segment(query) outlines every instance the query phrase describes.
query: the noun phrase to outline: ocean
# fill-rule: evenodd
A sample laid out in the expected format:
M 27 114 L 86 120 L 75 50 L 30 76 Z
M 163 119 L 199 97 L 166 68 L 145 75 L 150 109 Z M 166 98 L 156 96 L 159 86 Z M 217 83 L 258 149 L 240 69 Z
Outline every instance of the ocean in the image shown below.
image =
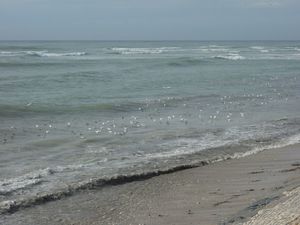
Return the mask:
M 298 143 L 300 139 L 300 42 L 274 41 L 241 42 L 167 41 L 36 41 L 12 42 L 0 41 L 0 213 L 12 212 L 23 207 L 68 196 L 80 190 L 120 183 L 144 177 L 148 177 L 180 169 L 212 163 L 222 160 L 243 157 L 267 149 Z

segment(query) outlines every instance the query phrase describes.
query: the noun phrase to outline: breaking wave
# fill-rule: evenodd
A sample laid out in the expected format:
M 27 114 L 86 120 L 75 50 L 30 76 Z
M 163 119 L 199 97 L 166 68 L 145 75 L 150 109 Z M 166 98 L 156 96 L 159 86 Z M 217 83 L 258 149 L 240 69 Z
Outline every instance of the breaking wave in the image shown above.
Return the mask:
M 218 59 L 233 60 L 242 60 L 246 59 L 245 57 L 235 53 L 231 53 L 226 55 L 221 55 L 215 56 L 212 58 Z
M 249 156 L 265 150 L 284 147 L 290 145 L 300 143 L 300 133 L 286 138 L 281 139 L 278 141 L 260 146 L 254 147 L 245 151 L 238 151 L 233 153 L 220 155 L 210 158 L 197 160 L 193 160 L 192 162 L 160 169 L 127 174 L 119 174 L 109 177 L 104 177 L 94 178 L 75 183 L 64 188 L 60 188 L 59 190 L 45 192 L 19 199 L 7 200 L 0 202 L 0 214 L 13 213 L 23 208 L 29 207 L 60 199 L 66 197 L 71 196 L 82 190 L 90 190 L 112 185 L 118 185 L 134 181 L 146 180 L 153 177 L 178 171 L 202 166 L 230 159 L 237 159 Z M 6 180 L 0 182 L 0 195 L 4 195 L 17 190 L 40 184 L 43 177 L 59 172 L 70 169 L 76 169 L 77 168 L 61 167 L 53 169 L 48 168 L 16 178 Z M 233 148 L 233 146 L 227 146 L 225 142 L 225 146 L 217 146 L 217 148 Z M 242 145 L 241 145 L 236 148 L 238 149 L 242 149 Z M 155 158 L 160 157 L 165 157 L 163 156 L 155 156 Z
M 30 187 L 31 186 L 38 184 L 42 182 L 42 178 L 52 173 L 52 171 L 51 170 L 47 168 L 48 169 L 44 169 L 29 173 L 19 177 L 8 179 L 7 179 L 0 181 L 0 195 L 5 195 L 18 190 Z
M 28 56 L 45 57 L 57 57 L 74 56 L 80 56 L 87 55 L 87 53 L 85 52 L 76 52 L 58 53 L 54 53 L 46 51 L 1 51 L 0 53 L 0 57 L 7 56 L 5 57 L 23 56 Z
M 159 54 L 167 52 L 172 51 L 179 49 L 178 47 L 168 47 L 150 48 L 126 48 L 121 47 L 117 48 L 113 48 L 109 49 L 113 52 L 110 53 L 117 54 L 125 55 L 142 54 Z

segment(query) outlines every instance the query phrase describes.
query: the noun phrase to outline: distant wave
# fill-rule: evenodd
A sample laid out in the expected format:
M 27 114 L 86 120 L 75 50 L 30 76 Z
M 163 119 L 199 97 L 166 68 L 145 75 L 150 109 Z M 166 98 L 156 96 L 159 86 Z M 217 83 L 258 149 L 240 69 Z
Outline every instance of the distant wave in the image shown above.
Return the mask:
M 265 48 L 261 46 L 260 46 L 252 46 L 249 48 L 256 50 L 261 50 Z
M 87 53 L 85 52 L 78 52 L 62 53 L 56 53 L 40 52 L 36 52 L 31 54 L 34 55 L 42 57 L 56 57 L 71 56 L 80 56 L 87 55 Z
M 112 53 L 117 54 L 127 55 L 138 54 L 159 54 L 164 53 L 169 51 L 173 51 L 179 49 L 178 47 L 168 47 L 150 48 L 132 48 L 114 47 L 116 48 L 111 48 Z
M 218 59 L 233 60 L 242 60 L 246 59 L 245 57 L 235 53 L 229 53 L 231 54 L 223 55 L 218 55 L 213 57 L 213 58 Z
M 182 58 L 178 58 L 172 59 L 168 62 L 167 63 L 168 66 L 182 67 L 189 66 L 194 66 L 202 64 L 207 63 L 207 60 L 206 60 L 202 58 L 185 57 L 180 57 Z
M 80 56 L 87 55 L 87 53 L 85 52 L 76 52 L 58 53 L 54 53 L 46 51 L 1 51 L 0 53 L 0 57 L 7 56 L 5 57 L 22 56 L 29 56 L 46 57 L 56 57 L 73 56 Z
M 251 48 L 251 49 L 260 51 L 262 53 L 268 53 L 269 51 L 269 50 L 262 46 L 253 46 L 249 48 Z

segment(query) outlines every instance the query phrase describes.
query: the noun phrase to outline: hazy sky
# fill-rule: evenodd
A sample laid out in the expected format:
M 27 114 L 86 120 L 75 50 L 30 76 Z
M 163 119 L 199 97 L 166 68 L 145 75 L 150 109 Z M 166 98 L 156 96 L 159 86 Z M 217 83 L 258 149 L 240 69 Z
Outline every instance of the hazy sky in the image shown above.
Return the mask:
M 62 40 L 66 39 L 103 40 L 255 40 L 300 40 L 300 0 L 0 0 L 0 40 L 48 40 L 57 39 Z

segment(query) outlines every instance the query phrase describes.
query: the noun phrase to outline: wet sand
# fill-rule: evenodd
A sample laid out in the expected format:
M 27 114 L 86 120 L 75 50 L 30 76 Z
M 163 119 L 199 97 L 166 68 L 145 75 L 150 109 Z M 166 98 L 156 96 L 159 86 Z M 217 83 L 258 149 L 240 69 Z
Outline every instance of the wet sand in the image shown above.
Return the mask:
M 183 170 L 178 172 L 162 175 L 145 180 L 136 181 L 120 185 L 115 185 L 92 190 L 85 190 L 70 197 L 20 210 L 12 214 L 2 215 L 0 219 L 0 224 L 11 225 L 24 224 L 28 225 L 61 224 L 103 224 L 107 225 L 114 224 L 118 225 L 137 224 L 153 225 L 212 224 L 299 224 L 300 211 L 297 204 L 300 194 L 300 144 L 282 148 L 266 150 L 260 153 L 243 158 L 224 161 L 201 167 Z M 279 218 L 283 220 L 278 223 Z

